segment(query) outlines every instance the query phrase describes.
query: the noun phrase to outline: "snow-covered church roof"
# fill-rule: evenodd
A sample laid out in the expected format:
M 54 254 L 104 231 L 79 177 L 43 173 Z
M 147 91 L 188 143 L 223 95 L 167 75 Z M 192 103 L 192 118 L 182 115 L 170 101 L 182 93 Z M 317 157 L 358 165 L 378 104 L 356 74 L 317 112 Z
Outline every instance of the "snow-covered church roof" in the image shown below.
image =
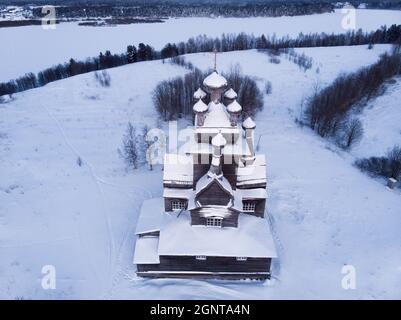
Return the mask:
M 198 88 L 196 92 L 195 90 L 194 96 L 193 94 L 194 99 L 203 99 L 206 95 L 206 93 L 200 88 Z
M 137 224 L 135 233 L 138 235 L 153 232 L 160 230 L 160 225 L 162 217 L 162 212 L 164 212 L 164 203 L 157 198 L 153 198 L 143 202 Z
M 206 116 L 203 127 L 223 128 L 226 127 L 231 128 L 231 124 L 229 118 L 229 116 L 224 105 L 222 103 L 218 103 L 210 102 L 209 105 L 209 110 Z
M 240 165 L 237 171 L 237 186 L 243 186 L 257 184 L 265 184 L 267 179 L 266 178 L 266 159 L 264 154 L 257 154 L 254 163 L 251 165 L 246 166 Z
M 186 183 L 192 184 L 193 180 L 193 159 L 191 156 L 179 154 L 168 154 L 166 153 L 164 157 L 164 165 L 163 178 L 164 182 L 175 181 L 188 182 Z
M 256 124 L 255 123 L 251 118 L 252 117 L 247 117 L 243 123 L 242 126 L 245 129 L 252 129 L 256 128 Z
M 231 87 L 229 90 L 225 92 L 224 97 L 228 99 L 235 99 L 237 98 L 237 94 Z
M 237 113 L 241 112 L 242 108 L 240 104 L 235 100 L 227 106 L 227 110 L 232 113 Z
M 212 141 L 211 141 L 213 146 L 217 147 L 221 147 L 225 146 L 227 142 L 223 135 L 222 135 L 220 131 L 216 136 L 213 137 Z
M 187 211 L 178 216 L 174 215 L 164 214 L 162 224 L 158 252 L 159 255 L 178 255 L 193 256 L 197 255 L 214 256 L 239 257 L 272 258 L 277 257 L 277 254 L 269 225 L 266 219 L 244 214 L 240 214 L 238 219 L 238 228 L 224 228 L 192 227 L 190 223 L 190 216 Z
M 270 227 L 266 219 L 243 214 L 239 214 L 238 228 L 222 228 L 192 227 L 190 223 L 190 217 L 189 212 L 183 212 L 179 216 L 175 213 L 166 213 L 163 208 L 164 204 L 163 197 L 150 200 L 146 200 L 143 209 L 152 209 L 144 212 L 147 216 L 147 221 L 152 223 L 145 229 L 150 230 L 160 230 L 160 237 L 138 237 L 136 240 L 134 260 L 134 264 L 149 263 L 159 264 L 159 255 L 188 255 L 193 256 L 197 255 L 214 256 L 245 257 L 272 258 L 277 257 L 273 238 L 270 231 Z
M 227 86 L 227 80 L 222 76 L 215 71 L 214 70 L 211 74 L 204 79 L 203 84 L 205 86 L 212 89 L 218 89 Z
M 201 113 L 206 112 L 208 109 L 208 105 L 207 105 L 200 99 L 199 101 L 194 104 L 193 108 L 194 112 Z

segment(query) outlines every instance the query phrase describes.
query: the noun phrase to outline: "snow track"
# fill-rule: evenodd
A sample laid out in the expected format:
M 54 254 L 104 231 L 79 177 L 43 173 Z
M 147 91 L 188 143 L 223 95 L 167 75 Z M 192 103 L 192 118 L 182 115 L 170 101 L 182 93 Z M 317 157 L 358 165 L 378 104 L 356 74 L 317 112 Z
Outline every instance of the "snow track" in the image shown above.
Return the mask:
M 114 238 L 109 215 L 105 207 L 104 203 L 105 199 L 103 190 L 99 182 L 102 181 L 95 173 L 93 165 L 72 145 L 67 137 L 63 128 L 55 116 L 51 114 L 49 110 L 45 107 L 44 107 L 48 115 L 53 119 L 59 130 L 66 144 L 75 155 L 78 159 L 78 157 L 82 159 L 84 165 L 89 167 L 90 174 L 92 178 L 96 185 L 96 188 L 98 192 L 100 199 L 103 204 L 102 206 L 103 210 L 103 214 L 106 222 L 108 234 L 108 238 L 110 242 L 109 249 L 109 273 L 112 274 L 114 252 L 115 250 Z M 90 257 L 88 250 L 86 256 Z M 80 235 L 81 243 L 82 241 L 82 236 Z M 84 248 L 86 246 L 83 244 Z

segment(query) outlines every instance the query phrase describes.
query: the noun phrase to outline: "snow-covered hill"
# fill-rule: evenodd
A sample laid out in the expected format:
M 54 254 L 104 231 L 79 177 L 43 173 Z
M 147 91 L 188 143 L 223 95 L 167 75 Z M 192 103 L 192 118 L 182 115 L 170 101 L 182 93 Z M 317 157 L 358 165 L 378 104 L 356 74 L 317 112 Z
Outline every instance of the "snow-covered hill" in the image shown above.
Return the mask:
M 364 125 L 364 134 L 363 139 L 360 144 L 355 147 L 351 152 L 357 157 L 384 156 L 388 150 L 393 148 L 396 144 L 401 145 L 401 107 L 400 103 L 401 99 L 401 79 L 399 76 L 395 81 L 395 83 L 389 83 L 385 84 L 386 90 L 385 94 L 380 96 L 369 103 L 360 116 L 360 118 Z
M 139 63 L 109 70 L 112 87 L 104 88 L 98 85 L 93 74 L 87 74 L 52 83 L 44 87 L 17 94 L 16 100 L 0 105 L 0 286 L 0 298 L 173 298 L 401 298 L 401 265 L 399 208 L 401 199 L 399 192 L 390 191 L 352 166 L 353 156 L 340 152 L 306 128 L 301 128 L 293 121 L 301 113 L 301 103 L 317 83 L 323 86 L 329 83 L 341 72 L 352 72 L 358 68 L 375 62 L 389 47 L 376 45 L 371 51 L 366 46 L 304 49 L 297 50 L 313 58 L 313 67 L 305 72 L 282 56 L 280 64 L 271 64 L 267 55 L 254 51 L 231 52 L 218 55 L 218 68 L 224 71 L 239 62 L 244 73 L 254 76 L 262 89 L 267 79 L 273 83 L 273 93 L 265 97 L 265 108 L 256 117 L 259 151 L 266 153 L 268 161 L 268 204 L 280 257 L 274 266 L 275 280 L 270 283 L 172 280 L 145 280 L 136 278 L 132 262 L 135 224 L 142 200 L 161 195 L 162 171 L 158 168 L 151 172 L 144 168 L 128 173 L 117 153 L 127 123 L 156 125 L 157 115 L 153 108 L 150 95 L 157 82 L 187 72 L 183 68 L 159 61 Z M 57 269 L 57 289 L 46 291 L 41 288 L 41 267 L 50 264 Z M 357 286 L 355 290 L 344 290 L 341 286 L 343 264 L 351 264 L 356 268 Z M 212 65 L 212 54 L 194 54 L 185 57 L 199 68 L 206 69 Z M 81 167 L 76 164 L 78 156 L 84 161 Z

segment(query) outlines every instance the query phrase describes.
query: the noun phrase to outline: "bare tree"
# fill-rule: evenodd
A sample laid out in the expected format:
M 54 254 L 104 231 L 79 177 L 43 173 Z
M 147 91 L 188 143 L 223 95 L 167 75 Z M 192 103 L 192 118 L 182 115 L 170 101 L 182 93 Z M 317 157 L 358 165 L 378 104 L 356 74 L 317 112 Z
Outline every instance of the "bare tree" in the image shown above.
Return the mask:
M 152 142 L 153 141 L 149 140 L 148 134 L 150 130 L 150 128 L 146 125 L 145 125 L 142 130 L 142 134 L 141 138 L 142 142 L 143 153 L 145 156 L 145 162 L 147 162 L 149 166 L 149 170 L 153 171 L 152 150 Z
M 138 148 L 138 141 L 135 127 L 129 122 L 127 126 L 127 129 L 125 134 L 123 138 L 123 149 L 120 153 L 128 165 L 129 166 L 134 168 L 135 170 L 138 166 L 139 151 Z
M 387 156 L 390 162 L 390 166 L 391 176 L 396 179 L 398 179 L 401 174 L 401 147 L 397 145 L 391 150 L 387 153 Z
M 109 74 L 106 70 L 104 70 L 100 72 L 95 72 L 95 78 L 98 83 L 103 87 L 109 87 L 111 83 L 111 78 Z
M 354 118 L 347 120 L 343 126 L 343 142 L 342 146 L 346 149 L 348 149 L 354 144 L 360 141 L 363 135 L 364 130 L 363 129 L 362 123 L 358 119 Z
M 272 93 L 272 85 L 271 81 L 266 81 L 265 86 L 265 93 L 268 95 Z

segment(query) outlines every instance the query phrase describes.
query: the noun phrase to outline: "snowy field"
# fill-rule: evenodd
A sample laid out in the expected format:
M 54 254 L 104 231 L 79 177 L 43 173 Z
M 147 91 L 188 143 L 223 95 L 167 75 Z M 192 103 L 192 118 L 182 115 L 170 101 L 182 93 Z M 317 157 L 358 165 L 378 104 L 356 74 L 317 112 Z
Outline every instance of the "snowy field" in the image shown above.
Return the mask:
M 342 22 L 344 15 L 339 9 L 334 12 L 304 16 L 286 17 L 234 18 L 187 18 L 171 19 L 163 23 L 121 25 L 114 27 L 82 27 L 75 23 L 63 23 L 57 26 L 56 30 L 45 30 L 40 26 L 33 26 L 10 28 L 0 28 L 0 43 L 5 45 L 0 45 L 0 81 L 6 81 L 17 77 L 29 72 L 36 72 L 55 64 L 67 61 L 71 58 L 81 59 L 98 55 L 100 51 L 110 50 L 114 53 L 124 52 L 128 44 L 136 44 L 143 42 L 151 45 L 158 49 L 162 48 L 167 42 L 173 42 L 186 41 L 189 37 L 204 34 L 211 36 L 220 36 L 224 33 L 236 33 L 245 32 L 257 35 L 266 34 L 281 36 L 297 36 L 301 31 L 305 34 L 318 32 L 335 33 L 343 33 L 347 31 L 342 28 Z M 401 11 L 381 10 L 371 10 L 357 9 L 356 14 L 356 28 L 366 31 L 376 30 L 383 25 L 389 25 L 401 22 Z
M 262 89 L 267 79 L 273 83 L 273 93 L 265 97 L 265 109 L 256 116 L 256 137 L 260 137 L 259 152 L 266 153 L 268 164 L 268 211 L 271 217 L 279 256 L 273 267 L 274 280 L 270 282 L 244 282 L 165 280 L 146 280 L 135 277 L 135 268 L 132 264 L 136 221 L 143 200 L 162 195 L 162 173 L 160 167 L 151 172 L 144 168 L 127 173 L 124 164 L 117 154 L 127 123 L 156 125 L 157 117 L 151 102 L 151 93 L 157 82 L 187 72 L 183 68 L 159 61 L 139 63 L 110 70 L 111 88 L 100 87 L 91 73 L 52 83 L 47 86 L 15 95 L 16 100 L 0 105 L 0 267 L 0 298 L 51 299 L 91 298 L 152 299 L 214 299 L 219 298 L 238 299 L 316 298 L 363 299 L 401 299 L 400 191 L 389 191 L 380 183 L 359 172 L 352 164 L 354 157 L 337 149 L 306 128 L 299 128 L 293 120 L 300 115 L 301 102 L 316 84 L 327 85 L 341 72 L 350 72 L 375 62 L 390 46 L 377 45 L 370 51 L 366 46 L 304 49 L 297 50 L 313 58 L 313 68 L 305 72 L 282 56 L 280 64 L 271 64 L 267 55 L 253 50 L 218 54 L 219 70 L 226 70 L 239 62 L 244 73 L 255 77 Z M 365 112 L 363 120 L 378 139 L 385 139 L 386 132 L 374 132 L 374 120 L 383 108 L 397 108 L 396 104 L 386 105 L 394 93 L 400 91 L 399 82 Z M 50 264 L 57 269 L 57 290 L 41 289 L 41 267 Z M 352 264 L 356 269 L 356 290 L 344 290 L 341 286 L 343 264 Z M 201 69 L 208 69 L 212 64 L 212 54 L 194 54 L 185 57 Z M 393 120 L 382 113 L 383 128 L 392 128 Z M 368 145 L 371 154 L 381 153 L 381 143 Z M 84 161 L 81 167 L 76 164 L 78 156 Z M 360 147 L 370 142 L 363 140 Z
M 385 156 L 388 150 L 393 148 L 395 144 L 401 145 L 401 110 L 400 106 L 401 96 L 401 78 L 398 77 L 395 84 L 387 84 L 387 91 L 385 95 L 380 96 L 369 103 L 360 116 L 360 118 L 364 125 L 364 134 L 363 139 L 360 144 L 356 146 L 352 152 L 355 156 L 361 157 L 381 156 Z M 384 129 L 385 134 L 382 133 Z

